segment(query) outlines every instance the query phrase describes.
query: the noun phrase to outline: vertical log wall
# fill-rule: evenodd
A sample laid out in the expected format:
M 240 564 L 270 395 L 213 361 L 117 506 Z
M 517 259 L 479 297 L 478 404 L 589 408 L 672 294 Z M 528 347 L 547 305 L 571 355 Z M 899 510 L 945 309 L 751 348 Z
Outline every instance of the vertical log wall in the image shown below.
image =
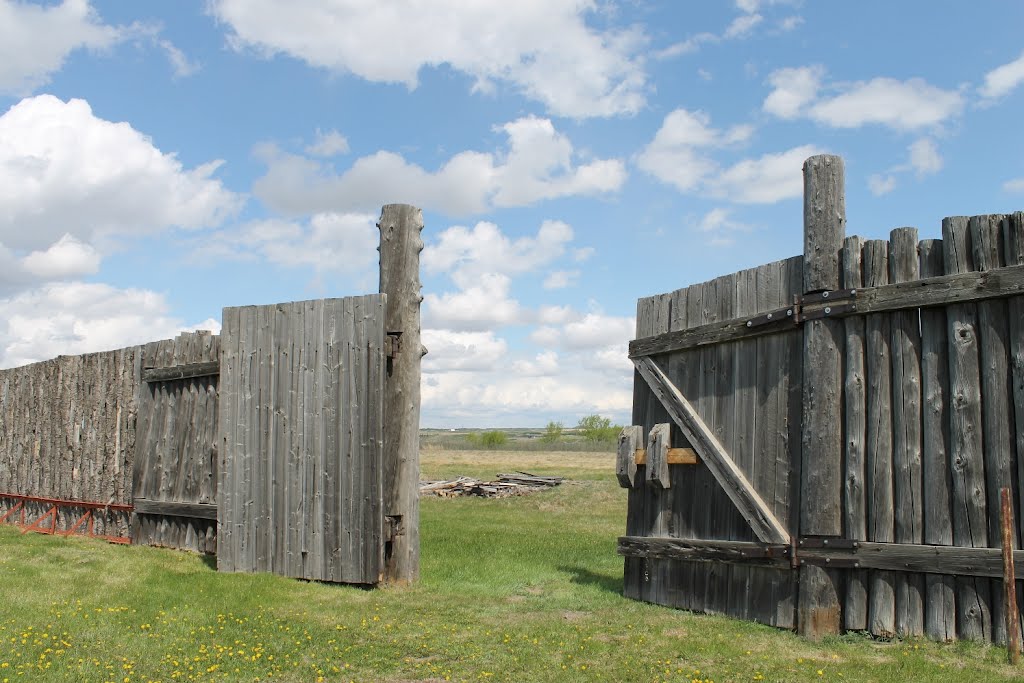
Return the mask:
M 17 368 L 0 370 L 0 492 L 66 500 L 131 504 L 133 455 L 136 436 L 136 395 L 140 370 L 141 346 L 114 351 L 58 358 Z M 128 536 L 129 517 L 126 513 L 96 511 L 95 533 L 117 536 Z M 38 504 L 26 504 L 26 519 L 39 517 L 50 507 Z M 61 517 L 62 527 L 73 523 L 85 509 L 70 508 Z M 0 498 L 0 513 L 6 512 L 12 501 Z

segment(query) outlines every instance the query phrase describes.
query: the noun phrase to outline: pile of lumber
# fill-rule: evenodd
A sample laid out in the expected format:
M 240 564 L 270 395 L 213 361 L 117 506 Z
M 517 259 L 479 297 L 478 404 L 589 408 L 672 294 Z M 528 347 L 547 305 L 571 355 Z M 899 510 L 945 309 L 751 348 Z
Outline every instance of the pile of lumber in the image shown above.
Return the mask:
M 493 481 L 482 481 L 474 478 L 462 476 L 452 480 L 426 481 L 420 483 L 420 495 L 434 495 L 442 497 L 475 496 L 493 498 L 498 498 L 528 494 L 543 489 L 560 485 L 565 480 L 560 477 L 540 476 L 522 472 L 497 474 L 497 479 Z

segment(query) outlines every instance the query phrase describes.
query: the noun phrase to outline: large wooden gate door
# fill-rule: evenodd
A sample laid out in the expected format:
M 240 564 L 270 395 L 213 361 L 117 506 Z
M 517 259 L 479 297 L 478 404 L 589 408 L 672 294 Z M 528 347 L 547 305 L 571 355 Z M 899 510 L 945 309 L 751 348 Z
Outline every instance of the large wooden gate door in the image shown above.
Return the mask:
M 384 529 L 382 498 L 382 441 L 383 389 L 386 367 L 384 319 L 385 295 L 376 295 L 223 309 L 220 393 L 220 478 L 218 496 L 218 569 L 229 571 L 267 571 L 296 578 L 362 584 L 379 583 L 383 567 Z
M 796 626 L 796 573 L 790 566 L 789 545 L 798 521 L 793 496 L 799 478 L 801 405 L 802 331 L 786 318 L 786 303 L 802 291 L 802 257 L 796 257 L 639 301 L 636 339 L 629 348 L 636 369 L 633 422 L 620 439 L 619 481 L 629 489 L 627 535 L 620 540 L 619 552 L 626 557 L 625 594 L 632 598 L 711 613 L 721 613 L 787 628 Z M 737 329 L 748 330 L 748 324 L 771 333 L 737 340 Z
M 217 456 L 215 442 L 217 432 L 219 356 L 219 338 L 207 332 L 182 333 L 177 338 L 146 344 L 143 348 L 133 466 L 133 507 L 131 537 L 133 543 L 183 549 L 206 553 L 216 553 Z

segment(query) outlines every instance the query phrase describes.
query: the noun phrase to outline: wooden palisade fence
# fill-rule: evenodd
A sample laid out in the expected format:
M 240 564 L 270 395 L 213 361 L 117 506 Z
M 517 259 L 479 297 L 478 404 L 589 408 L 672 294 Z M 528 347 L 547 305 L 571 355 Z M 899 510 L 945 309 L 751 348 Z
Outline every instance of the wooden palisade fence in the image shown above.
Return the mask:
M 420 333 L 419 257 L 423 224 L 420 210 L 406 205 L 387 205 L 381 214 L 381 293 L 366 296 L 224 309 L 222 334 L 186 333 L 174 339 L 103 353 L 60 358 L 0 372 L 0 519 L 51 533 L 86 532 L 119 541 L 216 553 L 220 570 L 267 571 L 300 578 L 362 584 L 415 581 L 419 566 L 418 524 Z
M 1010 488 L 1016 520 L 1024 503 L 1024 213 L 944 219 L 941 239 L 918 240 L 916 228 L 896 228 L 888 241 L 846 237 L 842 159 L 818 155 L 805 163 L 805 254 L 638 301 L 637 338 L 629 347 L 636 369 L 633 425 L 619 438 L 618 477 L 629 490 L 627 535 L 620 539 L 627 596 L 657 603 L 751 619 L 817 636 L 849 630 L 868 631 L 875 635 L 1007 642 L 1007 617 L 1000 544 L 1000 489 Z M 1024 569 L 1024 551 L 1012 553 L 1017 577 Z M 1014 529 L 1013 548 L 1024 548 L 1024 530 Z M 681 452 L 695 454 L 697 464 L 682 464 Z

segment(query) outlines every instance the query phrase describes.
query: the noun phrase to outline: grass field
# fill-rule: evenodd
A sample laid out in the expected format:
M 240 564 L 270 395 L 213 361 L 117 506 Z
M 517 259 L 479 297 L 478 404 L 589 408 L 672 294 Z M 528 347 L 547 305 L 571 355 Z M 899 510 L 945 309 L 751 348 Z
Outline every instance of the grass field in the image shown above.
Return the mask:
M 519 470 L 570 477 L 562 487 L 525 497 L 498 500 L 425 498 L 422 503 L 422 580 L 414 585 L 373 590 L 302 582 L 270 576 L 218 574 L 208 558 L 160 549 L 114 546 L 84 539 L 59 539 L 0 527 L 0 683 L 27 681 L 435 681 L 881 681 L 1022 680 L 1024 670 L 1005 665 L 1005 650 L 968 644 L 938 645 L 925 641 L 880 643 L 861 636 L 846 636 L 816 644 L 768 627 L 641 604 L 621 597 L 622 560 L 615 555 L 615 541 L 623 531 L 625 496 L 614 481 L 612 454 L 552 452 L 448 451 L 425 449 L 422 457 L 424 478 L 443 478 L 463 474 L 487 479 L 500 471 Z

